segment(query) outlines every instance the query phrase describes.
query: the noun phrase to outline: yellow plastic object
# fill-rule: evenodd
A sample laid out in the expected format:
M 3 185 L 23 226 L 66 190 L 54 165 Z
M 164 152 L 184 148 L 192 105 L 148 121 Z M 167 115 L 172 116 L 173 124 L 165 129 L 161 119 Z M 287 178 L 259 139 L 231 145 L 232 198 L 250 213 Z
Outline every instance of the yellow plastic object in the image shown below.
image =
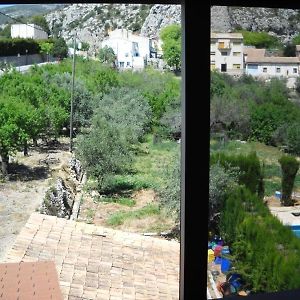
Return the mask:
M 214 253 L 215 252 L 211 249 L 209 249 L 208 252 L 208 263 L 209 263 L 213 262 L 215 258 Z

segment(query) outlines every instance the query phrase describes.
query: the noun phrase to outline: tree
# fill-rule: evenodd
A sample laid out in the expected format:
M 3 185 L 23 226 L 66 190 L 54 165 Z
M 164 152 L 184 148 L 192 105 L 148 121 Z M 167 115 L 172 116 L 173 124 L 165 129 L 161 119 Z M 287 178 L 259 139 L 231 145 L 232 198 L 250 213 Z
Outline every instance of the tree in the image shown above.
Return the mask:
M 36 15 L 38 16 L 33 16 L 31 20 L 31 22 L 39 26 L 49 35 L 50 35 L 50 30 L 47 22 L 44 16 L 40 15 Z
M 281 166 L 282 170 L 282 194 L 281 201 L 282 205 L 287 206 L 292 205 L 293 203 L 291 196 L 294 184 L 296 174 L 297 174 L 299 167 L 299 162 L 293 156 L 285 155 L 278 160 Z
M 101 191 L 103 184 L 105 178 L 122 172 L 128 167 L 132 159 L 131 153 L 128 142 L 125 140 L 117 129 L 106 121 L 102 116 L 93 119 L 93 124 L 90 130 L 84 134 L 80 135 L 77 137 L 75 153 L 78 158 L 81 162 L 83 167 L 87 172 L 88 174 L 96 179 L 98 184 L 98 190 Z
M 10 24 L 6 25 L 1 31 L 0 29 L 0 36 L 3 37 L 7 38 L 11 38 L 11 25 Z
M 113 67 L 115 67 L 116 63 L 116 56 L 112 48 L 107 46 L 101 48 L 99 52 L 99 58 L 100 62 L 110 65 Z
M 46 54 L 47 54 L 47 62 L 48 60 L 48 55 L 52 53 L 53 47 L 54 46 L 53 43 L 43 42 L 41 42 L 40 45 L 40 50 L 41 48 L 40 52 Z
M 284 48 L 284 53 L 283 51 L 284 56 L 289 57 L 295 57 L 296 55 L 296 46 L 290 43 L 288 43 Z
M 181 27 L 178 25 L 173 24 L 175 25 L 170 25 L 165 27 L 161 30 L 160 35 L 161 38 L 163 43 L 162 46 L 163 53 L 163 57 L 169 67 L 173 69 L 175 72 L 180 71 L 181 67 Z
M 138 90 L 123 87 L 121 88 L 112 88 L 109 94 L 105 94 L 98 102 L 98 106 L 95 110 L 95 118 L 99 119 L 99 116 L 103 116 L 109 123 L 117 129 L 128 142 L 132 144 L 137 142 L 145 133 L 148 128 L 151 118 L 151 109 L 146 98 L 142 96 Z M 128 112 L 130 112 L 130 117 L 128 117 Z
M 66 43 L 64 39 L 60 37 L 61 38 L 58 38 L 54 39 L 53 50 L 52 48 L 52 53 L 54 57 L 58 57 L 59 59 L 66 58 L 68 55 L 68 48 Z

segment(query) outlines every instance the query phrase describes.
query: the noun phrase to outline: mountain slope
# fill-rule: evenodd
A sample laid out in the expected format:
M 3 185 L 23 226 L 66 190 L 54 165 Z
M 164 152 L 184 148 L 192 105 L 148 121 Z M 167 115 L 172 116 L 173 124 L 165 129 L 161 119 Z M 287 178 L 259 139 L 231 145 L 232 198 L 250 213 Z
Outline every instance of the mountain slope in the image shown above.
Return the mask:
M 59 10 L 54 11 L 46 15 L 46 19 L 53 34 L 62 36 L 70 45 L 75 32 L 80 40 L 89 44 L 91 53 L 97 52 L 101 45 L 101 41 L 108 35 L 108 32 L 117 28 L 123 28 L 128 29 L 145 36 L 158 36 L 161 28 L 169 24 L 176 23 L 180 23 L 181 15 L 180 5 L 157 5 L 135 4 L 85 4 L 81 3 L 66 6 Z
M 211 30 L 219 32 L 228 32 L 229 30 L 242 29 L 253 31 L 265 31 L 279 38 L 284 43 L 289 41 L 300 32 L 300 10 L 272 8 L 246 7 L 239 7 L 213 6 L 211 9 Z

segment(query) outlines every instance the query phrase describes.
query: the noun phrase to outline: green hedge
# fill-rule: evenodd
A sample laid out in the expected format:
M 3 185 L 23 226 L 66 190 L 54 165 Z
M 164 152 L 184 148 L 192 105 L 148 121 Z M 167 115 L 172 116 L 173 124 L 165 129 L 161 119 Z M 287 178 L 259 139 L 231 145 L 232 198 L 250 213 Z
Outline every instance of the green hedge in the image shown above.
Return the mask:
M 241 185 L 245 185 L 252 193 L 256 193 L 261 199 L 264 195 L 263 174 L 263 169 L 257 156 L 256 152 L 252 152 L 246 156 L 240 155 L 237 156 L 233 155 L 227 155 L 221 152 L 217 152 L 212 154 L 210 158 L 210 164 L 214 164 L 218 163 L 227 170 L 227 169 L 234 168 L 239 172 L 238 177 L 238 183 Z
M 298 276 L 300 269 L 300 240 L 296 237 L 288 226 L 284 226 L 277 218 L 272 215 L 264 204 L 262 200 L 245 188 L 240 186 L 233 191 L 226 199 L 224 210 L 221 214 L 220 223 L 220 232 L 229 244 L 232 251 L 232 258 L 235 271 L 241 274 L 244 278 L 249 288 L 256 292 L 273 292 L 300 288 L 300 277 Z
M 26 49 L 28 50 L 28 54 L 38 54 L 40 51 L 40 47 L 38 41 L 31 39 L 25 39 L 18 38 L 14 39 L 0 39 L 0 56 L 16 56 L 19 52 L 22 56 L 26 54 Z

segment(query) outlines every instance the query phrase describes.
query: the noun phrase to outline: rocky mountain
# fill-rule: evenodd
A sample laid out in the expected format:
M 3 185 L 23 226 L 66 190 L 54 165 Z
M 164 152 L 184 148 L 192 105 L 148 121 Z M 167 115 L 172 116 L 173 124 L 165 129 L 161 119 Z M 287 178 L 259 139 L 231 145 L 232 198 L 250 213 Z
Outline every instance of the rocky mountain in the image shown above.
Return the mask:
M 65 6 L 65 4 L 16 4 L 18 5 L 14 5 L 6 7 L 2 7 L 0 11 L 5 14 L 9 15 L 9 16 L 14 18 L 23 17 L 31 17 L 37 15 L 41 15 L 46 13 L 60 8 Z M 0 25 L 2 24 L 6 24 L 12 22 L 13 22 L 13 20 L 3 15 L 0 15 Z
M 87 42 L 90 46 L 90 53 L 95 53 L 101 47 L 101 42 L 108 34 L 108 32 L 117 28 L 125 28 L 149 37 L 158 36 L 160 28 L 173 23 L 180 23 L 181 17 L 181 9 L 180 5 L 158 5 L 136 4 L 103 4 L 82 3 L 76 4 L 68 5 L 46 15 L 46 19 L 53 34 L 61 36 L 71 45 L 75 31 L 80 41 Z
M 288 42 L 296 35 L 300 33 L 300 10 L 298 9 L 263 8 L 253 7 L 239 7 L 213 6 L 211 9 L 211 30 L 218 32 L 226 32 L 238 29 L 243 29 L 251 31 L 265 31 L 272 35 L 276 36 L 284 43 Z

